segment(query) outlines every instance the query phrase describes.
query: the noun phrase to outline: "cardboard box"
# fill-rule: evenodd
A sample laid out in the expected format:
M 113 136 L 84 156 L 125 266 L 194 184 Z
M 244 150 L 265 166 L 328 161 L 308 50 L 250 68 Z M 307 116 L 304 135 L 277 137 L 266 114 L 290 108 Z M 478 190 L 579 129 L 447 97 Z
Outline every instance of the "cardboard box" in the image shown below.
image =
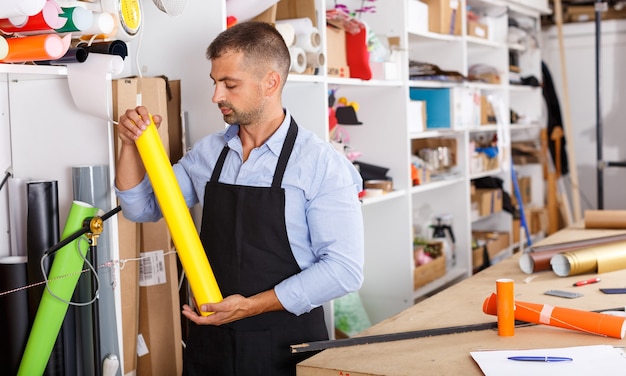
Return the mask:
M 120 282 L 122 322 L 123 360 L 122 368 L 125 374 L 135 371 L 137 366 L 137 336 L 139 329 L 139 287 L 137 282 L 139 278 L 139 262 L 127 262 L 120 270 Z M 139 257 L 139 224 L 130 221 L 124 217 L 123 212 L 116 216 L 118 223 L 119 258 L 122 260 L 132 260 Z
M 485 95 L 481 95 L 480 104 L 480 125 L 487 125 L 496 124 L 497 121 L 493 107 Z
M 422 265 L 416 266 L 414 270 L 414 291 L 421 287 L 445 275 L 446 271 L 446 259 L 444 245 L 442 242 L 434 241 L 429 243 L 430 246 L 434 246 L 440 249 L 441 255 L 430 262 Z
M 527 218 L 530 218 L 529 230 L 532 235 L 542 232 L 546 233 L 548 226 L 548 212 L 546 207 L 542 207 L 540 208 L 528 208 L 527 212 L 525 212 Z
M 520 241 L 521 221 L 519 218 L 513 218 L 512 221 L 512 240 L 514 244 L 519 243 Z
M 165 147 L 167 156 L 175 162 L 178 158 L 172 159 L 172 153 L 182 156 L 182 134 L 180 114 L 180 81 L 170 81 L 165 77 L 129 77 L 112 81 L 113 101 L 113 118 L 118 119 L 128 109 L 134 108 L 138 105 L 143 105 L 153 114 L 160 114 L 163 119 L 158 130 L 159 135 Z M 175 113 L 170 112 L 179 110 Z M 119 150 L 119 144 L 116 149 Z M 118 140 L 116 136 L 116 144 Z
M 566 6 L 563 18 L 564 22 L 580 22 L 595 21 L 595 9 L 594 5 L 571 5 L 573 6 Z M 616 10 L 615 7 L 610 7 L 607 11 L 601 13 L 601 20 L 621 19 L 626 18 L 626 8 L 624 9 Z
M 441 146 L 447 147 L 450 152 L 450 164 L 456 167 L 458 158 L 457 157 L 458 150 L 457 149 L 457 140 L 454 138 L 450 138 L 436 137 L 434 138 L 420 138 L 411 140 L 411 153 L 414 155 L 418 155 L 420 149 L 434 149 Z
M 307 17 L 307 18 L 311 19 L 313 26 L 317 26 L 317 21 L 315 5 L 315 0 L 282 0 L 277 2 L 276 19 L 279 20 L 301 18 Z
M 518 186 L 520 193 L 521 198 L 524 205 L 528 205 L 532 199 L 532 185 L 531 187 L 532 182 L 530 176 L 523 176 L 518 178 Z M 516 194 L 511 194 L 512 205 L 517 207 L 518 205 Z
M 467 23 L 467 35 L 479 38 L 488 39 L 489 35 L 488 26 L 485 24 L 476 21 L 468 20 Z
M 534 141 L 512 141 L 511 144 L 511 152 L 514 164 L 518 165 L 542 163 L 542 153 Z
M 454 35 L 461 35 L 462 27 L 462 2 L 458 0 L 423 0 L 428 5 L 429 15 L 429 32 Z
M 123 347 L 124 356 L 123 373 L 141 375 L 176 375 L 182 373 L 182 359 L 180 306 L 178 290 L 176 255 L 172 253 L 173 257 L 167 256 L 164 263 L 167 274 L 166 284 L 139 288 L 139 262 L 129 261 L 121 271 L 122 328 L 124 332 Z M 149 77 L 139 78 L 131 77 L 112 80 L 113 98 L 113 117 L 117 118 L 128 109 L 138 106 L 138 98 L 154 114 L 163 115 L 163 120 L 158 130 L 166 152 L 171 159 L 182 155 L 182 133 L 180 115 L 180 81 L 170 81 L 163 77 Z M 133 223 L 124 218 L 122 212 L 118 220 L 120 258 L 137 259 L 142 252 L 157 250 L 169 251 L 173 249 L 170 233 L 164 220 L 154 223 Z M 137 357 L 138 344 L 148 349 L 148 354 Z M 143 343 L 138 343 L 139 333 L 143 339 Z M 121 145 L 116 145 L 117 151 Z
M 329 24 L 326 28 L 326 34 L 327 54 L 326 58 L 327 70 L 327 75 L 330 76 L 350 78 L 350 71 L 347 63 L 345 30 Z
M 178 285 L 177 254 L 173 252 L 174 248 L 171 236 L 163 219 L 157 223 L 141 223 L 141 241 L 142 257 L 149 252 L 158 251 L 163 251 L 163 263 L 152 265 L 155 274 L 163 270 L 165 279 L 163 283 L 140 287 L 139 324 L 138 333 L 143 339 L 147 353 L 138 355 L 137 370 L 137 375 L 156 376 L 182 375 L 182 367 L 181 307 L 178 291 Z M 145 261 L 142 265 L 144 272 L 147 267 Z
M 493 214 L 502 211 L 503 203 L 503 197 L 502 190 L 498 189 L 476 189 L 475 193 L 471 199 L 472 203 L 476 203 L 478 211 L 479 216 L 485 216 Z
M 490 262 L 495 258 L 503 251 L 507 249 L 510 245 L 510 237 L 508 232 L 484 231 L 472 231 L 472 237 L 476 240 L 480 240 L 484 241 L 486 250 L 487 250 L 486 255 L 488 255 Z
M 419 34 L 423 34 L 429 32 L 429 8 L 427 4 L 421 1 L 417 0 L 408 0 L 407 19 L 407 32 L 412 33 Z
M 264 22 L 273 24 L 276 21 L 277 5 L 278 4 L 274 4 L 267 9 L 250 20 L 253 21 Z
M 480 95 L 478 89 L 465 87 L 454 87 L 450 88 L 410 88 L 410 98 L 413 100 L 421 100 L 426 101 L 427 125 L 427 129 L 461 129 L 472 128 L 478 125 L 480 121 Z
M 472 268 L 475 272 L 490 265 L 489 259 L 486 255 L 486 247 L 480 245 L 479 247 L 472 249 Z

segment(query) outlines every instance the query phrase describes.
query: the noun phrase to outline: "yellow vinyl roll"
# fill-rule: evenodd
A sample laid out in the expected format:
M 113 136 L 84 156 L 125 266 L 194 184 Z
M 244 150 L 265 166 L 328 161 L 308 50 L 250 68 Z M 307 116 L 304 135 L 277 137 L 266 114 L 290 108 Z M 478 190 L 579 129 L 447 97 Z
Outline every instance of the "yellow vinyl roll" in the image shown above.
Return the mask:
M 136 141 L 137 147 L 154 190 L 156 198 L 161 208 L 164 217 L 172 236 L 179 257 L 197 304 L 220 302 L 223 298 L 208 260 L 179 186 L 176 180 L 173 169 L 164 148 L 155 125 L 151 117 L 151 123 Z M 205 317 L 211 313 L 199 312 Z

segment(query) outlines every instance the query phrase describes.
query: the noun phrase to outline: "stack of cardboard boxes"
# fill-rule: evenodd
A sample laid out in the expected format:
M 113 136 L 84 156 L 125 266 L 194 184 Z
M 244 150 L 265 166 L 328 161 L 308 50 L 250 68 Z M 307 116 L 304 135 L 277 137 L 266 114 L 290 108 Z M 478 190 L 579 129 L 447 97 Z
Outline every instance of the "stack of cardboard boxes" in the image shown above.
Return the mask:
M 178 288 L 178 260 L 170 234 L 164 219 L 154 223 L 134 223 L 125 218 L 123 211 L 118 216 L 120 260 L 126 260 L 120 268 L 120 290 L 122 294 L 122 315 L 124 374 L 134 372 L 138 375 L 182 375 L 182 356 L 181 305 Z M 182 155 L 182 133 L 180 113 L 180 81 L 170 81 L 163 77 L 151 77 L 149 78 L 125 78 L 112 81 L 114 101 L 114 118 L 118 119 L 127 109 L 136 107 L 139 103 L 146 106 L 152 114 L 158 114 L 164 117 L 158 131 L 170 160 L 176 162 Z

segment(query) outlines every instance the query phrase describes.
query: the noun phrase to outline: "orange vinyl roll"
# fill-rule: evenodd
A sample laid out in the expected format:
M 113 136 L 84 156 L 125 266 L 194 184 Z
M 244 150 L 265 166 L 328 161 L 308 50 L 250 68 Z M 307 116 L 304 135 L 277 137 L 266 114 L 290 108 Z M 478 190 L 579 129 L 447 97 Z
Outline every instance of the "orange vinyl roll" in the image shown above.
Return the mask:
M 54 60 L 63 56 L 69 48 L 71 37 L 69 34 L 62 38 L 56 34 L 42 34 L 32 36 L 8 38 L 6 39 L 8 46 L 8 53 L 1 61 L 6 63 L 15 62 L 22 62 L 46 60 Z
M 626 210 L 586 210 L 584 213 L 584 224 L 586 229 L 626 229 Z
M 155 195 L 172 236 L 178 255 L 197 304 L 220 302 L 223 298 L 198 234 L 177 181 L 175 175 L 160 138 L 155 125 L 153 121 L 135 142 L 154 190 Z M 201 315 L 206 316 L 210 314 L 209 312 L 200 312 Z
M 514 336 L 515 320 L 515 315 L 514 308 L 515 310 L 514 295 L 514 281 L 511 279 L 498 279 L 496 282 L 497 300 L 496 304 L 497 308 L 498 335 L 502 336 Z
M 530 303 L 517 301 L 515 304 L 515 320 L 558 327 L 566 329 L 575 330 L 614 338 L 623 339 L 626 331 L 626 318 L 622 317 L 599 313 L 559 307 L 555 307 L 545 304 Z M 493 293 L 485 299 L 483 306 L 483 312 L 492 315 L 497 315 L 498 311 L 497 300 L 497 295 Z

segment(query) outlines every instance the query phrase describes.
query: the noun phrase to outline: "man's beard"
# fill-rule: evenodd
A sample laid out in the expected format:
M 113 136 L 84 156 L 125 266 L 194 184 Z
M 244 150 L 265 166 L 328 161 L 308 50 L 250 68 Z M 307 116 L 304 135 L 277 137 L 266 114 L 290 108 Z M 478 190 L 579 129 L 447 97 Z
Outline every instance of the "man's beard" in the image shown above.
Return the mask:
M 231 125 L 238 124 L 244 126 L 250 124 L 256 120 L 259 120 L 262 112 L 260 108 L 256 108 L 250 111 L 240 111 L 228 104 L 220 104 L 218 108 L 227 108 L 231 110 L 229 113 L 223 115 L 223 118 L 226 123 Z

